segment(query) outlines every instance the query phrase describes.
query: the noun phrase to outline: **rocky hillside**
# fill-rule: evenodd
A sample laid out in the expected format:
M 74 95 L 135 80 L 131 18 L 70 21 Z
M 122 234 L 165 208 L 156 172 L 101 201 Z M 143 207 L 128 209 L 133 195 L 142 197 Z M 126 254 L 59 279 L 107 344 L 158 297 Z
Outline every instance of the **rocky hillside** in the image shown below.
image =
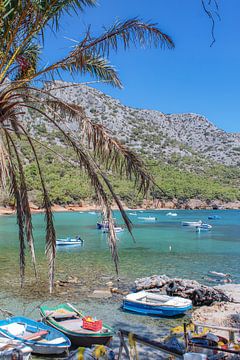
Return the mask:
M 228 133 L 219 129 L 204 117 L 200 115 L 191 113 L 187 114 L 165 114 L 158 111 L 138 109 L 125 106 L 115 99 L 93 88 L 82 85 L 70 87 L 63 87 L 70 84 L 58 81 L 53 85 L 46 85 L 47 88 L 53 88 L 52 93 L 66 101 L 82 105 L 85 109 L 86 113 L 95 121 L 103 124 L 111 130 L 116 136 L 135 149 L 156 159 L 160 158 L 165 160 L 166 162 L 173 157 L 180 159 L 186 157 L 193 157 L 197 155 L 207 160 L 205 161 L 212 161 L 226 165 L 240 165 L 240 133 Z

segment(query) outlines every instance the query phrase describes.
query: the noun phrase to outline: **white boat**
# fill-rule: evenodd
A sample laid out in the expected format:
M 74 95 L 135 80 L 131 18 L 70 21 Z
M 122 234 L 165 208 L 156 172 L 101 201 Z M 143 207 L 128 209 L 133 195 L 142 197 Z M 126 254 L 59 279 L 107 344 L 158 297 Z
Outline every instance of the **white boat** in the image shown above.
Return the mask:
M 129 215 L 133 216 L 137 216 L 137 213 L 134 213 L 130 212 Z
M 123 232 L 124 230 L 124 228 L 120 227 L 114 227 L 114 229 L 116 233 Z M 102 228 L 102 232 L 104 233 L 108 233 L 109 232 L 109 228 Z
M 88 212 L 88 214 L 95 215 L 97 213 L 95 211 L 92 211 Z
M 181 223 L 183 227 L 184 226 L 190 226 L 194 227 L 201 226 L 202 225 L 202 221 L 200 219 L 199 221 L 191 222 L 183 222 Z
M 123 309 L 147 315 L 168 316 L 166 317 L 173 316 L 184 314 L 188 310 L 192 309 L 192 300 L 186 299 L 179 297 L 174 297 L 143 291 L 135 293 L 128 294 L 123 300 Z
M 201 225 L 197 226 L 196 227 L 196 231 L 199 232 L 204 231 L 208 231 L 212 229 L 212 225 L 203 223 Z
M 225 278 L 231 277 L 231 274 L 227 273 L 223 273 L 214 271 L 209 271 L 208 274 L 210 276 L 216 277 Z
M 56 245 L 58 246 L 62 246 L 79 245 L 83 245 L 84 241 L 84 240 L 80 238 L 80 236 L 75 237 L 77 238 L 69 238 L 71 237 L 61 239 L 57 239 L 56 241 Z
M 138 217 L 139 220 L 150 221 L 155 221 L 158 219 L 156 217 L 152 217 L 148 216 L 150 217 Z
M 165 215 L 167 216 L 179 216 L 177 215 L 179 214 L 170 212 Z
M 23 342 L 15 340 L 10 339 L 6 337 L 0 337 L 0 359 L 8 360 L 12 360 L 14 358 L 14 354 L 18 354 L 20 355 L 19 359 L 26 360 L 30 359 L 32 348 L 28 346 L 26 346 Z

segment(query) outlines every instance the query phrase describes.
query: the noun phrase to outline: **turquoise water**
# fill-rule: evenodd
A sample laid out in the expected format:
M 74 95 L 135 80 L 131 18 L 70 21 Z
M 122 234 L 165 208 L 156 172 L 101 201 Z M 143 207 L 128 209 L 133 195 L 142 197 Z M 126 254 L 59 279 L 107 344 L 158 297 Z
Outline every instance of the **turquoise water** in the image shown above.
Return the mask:
M 44 254 L 44 215 L 34 215 L 34 231 L 40 283 L 36 284 L 29 259 L 28 260 L 26 283 L 22 291 L 19 287 L 18 264 L 18 236 L 15 216 L 1 216 L 0 221 L 0 271 L 1 291 L 0 296 L 1 308 L 4 307 L 16 314 L 25 313 L 34 317 L 38 316 L 37 305 L 46 301 L 53 303 L 68 300 L 81 307 L 85 312 L 96 313 L 115 326 L 122 325 L 128 323 L 133 330 L 143 327 L 144 331 L 161 330 L 172 325 L 172 320 L 161 320 L 124 313 L 120 310 L 121 296 L 116 296 L 110 299 L 93 299 L 89 297 L 93 290 L 106 287 L 105 283 L 110 280 L 117 284 L 114 268 L 108 248 L 106 235 L 96 229 L 96 223 L 99 219 L 99 214 L 79 213 L 56 213 L 54 217 L 58 237 L 75 236 L 80 234 L 84 240 L 84 246 L 57 250 L 56 280 L 64 280 L 69 276 L 77 277 L 77 283 L 70 286 L 58 286 L 54 295 L 50 297 L 47 290 L 46 276 L 47 272 L 47 264 Z M 207 283 L 207 274 L 209 270 L 231 273 L 235 282 L 240 282 L 240 211 L 236 210 L 200 211 L 191 211 L 179 210 L 177 218 L 165 216 L 168 211 L 137 212 L 137 216 L 129 215 L 134 225 L 135 243 L 126 230 L 118 235 L 118 241 L 120 261 L 119 285 L 123 288 L 130 288 L 136 278 L 156 274 L 164 274 L 175 277 L 185 277 Z M 201 233 L 196 233 L 195 228 L 181 227 L 181 221 L 195 221 L 202 220 L 214 225 L 212 231 Z M 153 216 L 157 218 L 156 222 L 146 222 L 137 218 L 142 216 Z M 221 216 L 220 220 L 207 220 L 208 215 L 214 214 Z M 123 224 L 117 211 L 115 215 L 118 225 Z

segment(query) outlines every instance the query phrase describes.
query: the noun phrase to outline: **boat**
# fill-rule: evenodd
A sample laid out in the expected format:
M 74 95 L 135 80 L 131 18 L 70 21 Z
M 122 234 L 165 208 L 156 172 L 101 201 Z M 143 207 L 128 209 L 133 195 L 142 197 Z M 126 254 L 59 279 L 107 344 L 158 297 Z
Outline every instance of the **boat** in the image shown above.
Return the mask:
M 155 221 L 158 219 L 156 217 L 152 217 L 148 216 L 150 217 L 138 217 L 139 220 L 150 221 Z
M 89 211 L 88 214 L 95 215 L 96 215 L 96 212 L 94 211 Z
M 201 225 L 202 223 L 202 222 L 200 219 L 199 221 L 191 222 L 182 222 L 181 225 L 184 226 L 189 226 L 196 227 Z
M 22 342 L 26 345 L 32 348 L 32 352 L 38 354 L 50 355 L 53 354 L 60 354 L 66 352 L 71 345 L 70 341 L 64 334 L 57 330 L 47 325 L 42 322 L 38 322 L 28 318 L 24 317 L 13 317 L 8 319 L 0 321 L 0 334 L 5 337 L 12 340 L 16 340 Z
M 192 308 L 192 301 L 188 299 L 184 299 L 180 297 L 173 297 L 166 295 L 157 294 L 148 292 L 143 290 L 139 292 L 135 293 L 128 294 L 123 300 L 123 309 L 126 310 L 131 311 L 142 314 L 147 315 L 161 316 L 170 317 L 183 314 Z
M 124 228 L 120 227 L 114 227 L 115 233 L 123 232 L 124 230 Z M 109 232 L 109 228 L 102 228 L 102 232 L 104 233 L 108 233 Z
M 200 226 L 196 226 L 196 231 L 199 232 L 204 231 L 208 231 L 212 229 L 212 225 L 204 223 L 203 222 Z
M 70 304 L 61 304 L 55 307 L 43 306 L 40 307 L 40 312 L 44 322 L 65 334 L 71 341 L 73 345 L 78 346 L 90 346 L 96 344 L 107 345 L 110 341 L 114 334 L 114 330 L 109 326 L 103 323 L 102 325 L 102 329 L 97 331 L 89 330 L 83 328 L 83 321 L 84 315 Z
M 7 360 L 18 359 L 26 360 L 30 359 L 32 348 L 28 346 L 27 346 L 22 342 L 16 340 L 12 340 L 8 338 L 4 337 L 0 337 L 0 358 L 3 359 Z
M 107 220 L 103 221 L 101 223 L 99 222 L 97 222 L 97 229 L 102 230 L 100 229 L 107 228 L 109 227 L 109 224 Z
M 223 273 L 214 271 L 209 271 L 208 274 L 209 276 L 223 278 L 227 278 L 231 277 L 231 274 L 227 273 Z
M 220 219 L 222 218 L 218 215 L 211 215 L 207 217 L 209 218 L 207 219 L 214 220 Z
M 179 214 L 170 212 L 165 215 L 167 216 L 177 216 Z
M 83 245 L 84 241 L 84 240 L 80 238 L 80 236 L 75 237 L 77 238 L 69 238 L 71 237 L 61 239 L 57 239 L 56 241 L 56 245 L 61 246 L 78 245 Z

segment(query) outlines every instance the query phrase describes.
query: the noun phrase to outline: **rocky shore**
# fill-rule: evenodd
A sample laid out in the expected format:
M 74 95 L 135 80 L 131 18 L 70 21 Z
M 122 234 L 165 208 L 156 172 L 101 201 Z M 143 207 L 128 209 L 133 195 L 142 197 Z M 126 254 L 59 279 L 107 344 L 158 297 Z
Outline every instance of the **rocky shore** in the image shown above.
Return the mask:
M 228 209 L 240 209 L 240 201 L 228 202 L 224 202 L 220 200 L 212 201 L 207 201 L 196 199 L 192 199 L 185 201 L 179 201 L 176 199 L 171 201 L 153 200 L 144 200 L 142 206 L 139 208 L 133 210 L 196 210 L 201 209 L 199 210 L 209 209 L 207 210 Z M 51 207 L 53 212 L 68 212 L 93 211 L 97 211 L 101 209 L 97 204 L 93 203 L 83 203 L 76 204 L 62 205 L 55 204 Z M 15 208 L 12 206 L 0 206 L 0 215 L 11 215 L 15 214 Z M 30 205 L 30 209 L 32 213 L 41 213 L 45 210 L 32 203 Z M 130 209 L 126 206 L 123 207 L 127 210 Z M 117 206 L 113 206 L 113 209 L 117 209 Z

